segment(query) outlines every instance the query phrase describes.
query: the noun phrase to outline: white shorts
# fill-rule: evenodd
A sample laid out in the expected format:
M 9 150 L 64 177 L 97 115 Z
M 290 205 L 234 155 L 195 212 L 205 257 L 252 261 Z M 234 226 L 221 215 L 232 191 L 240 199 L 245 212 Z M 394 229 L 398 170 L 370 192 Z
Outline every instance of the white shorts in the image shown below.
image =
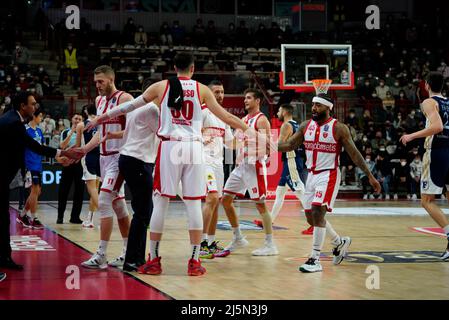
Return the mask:
M 243 197 L 248 190 L 251 199 L 256 201 L 261 200 L 266 198 L 267 174 L 266 166 L 264 162 L 257 161 L 256 164 L 243 163 L 234 169 L 226 182 L 223 193 Z
M 179 182 L 182 182 L 182 192 L 183 199 L 190 200 L 204 199 L 206 194 L 205 169 L 203 155 L 203 146 L 201 141 L 160 141 L 155 168 L 153 187 L 154 192 L 166 197 L 175 198 L 178 191 Z
M 123 176 L 119 173 L 119 169 L 118 162 L 120 155 L 119 153 L 115 154 L 106 156 L 100 155 L 100 163 L 101 179 L 102 183 L 101 186 L 100 191 L 109 192 L 109 193 L 116 192 L 119 197 L 124 197 L 124 180 Z
M 205 164 L 205 169 L 207 188 L 207 192 L 210 193 L 217 193 L 220 198 L 223 194 L 224 176 L 223 164 L 207 163 L 209 164 Z
M 321 206 L 326 206 L 327 211 L 331 212 L 333 208 L 335 200 L 337 196 L 341 179 L 341 174 L 339 169 L 332 170 L 328 170 L 317 173 L 309 172 L 305 187 L 304 201 L 303 205 L 305 212 L 311 212 L 312 205 Z
M 91 174 L 88 170 L 85 161 L 85 157 L 83 157 L 81 161 L 82 166 L 83 170 L 83 178 L 81 178 L 85 181 L 96 180 L 97 178 L 98 177 L 94 174 Z

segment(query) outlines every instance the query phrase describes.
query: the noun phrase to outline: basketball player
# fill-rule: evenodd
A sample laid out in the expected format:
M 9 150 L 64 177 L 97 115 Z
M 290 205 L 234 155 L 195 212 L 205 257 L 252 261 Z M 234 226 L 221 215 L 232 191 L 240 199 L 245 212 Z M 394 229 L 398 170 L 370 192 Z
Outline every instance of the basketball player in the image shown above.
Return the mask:
M 217 103 L 214 96 L 208 87 L 191 79 L 194 72 L 194 59 L 191 53 L 178 53 L 174 60 L 177 77 L 172 78 L 154 83 L 140 96 L 132 101 L 125 103 L 94 120 L 90 125 L 91 127 L 145 105 L 150 102 L 154 102 L 160 107 L 160 126 L 158 132 L 161 142 L 159 146 L 154 179 L 154 207 L 150 225 L 150 253 L 148 262 L 139 268 L 139 273 L 157 275 L 162 272 L 159 246 L 162 236 L 165 215 L 168 209 L 169 199 L 175 197 L 180 180 L 182 182 L 183 196 L 189 218 L 189 229 L 192 252 L 188 264 L 188 276 L 202 276 L 206 271 L 199 259 L 199 255 L 203 224 L 201 208 L 201 199 L 205 197 L 206 186 L 204 176 L 204 169 L 202 143 L 202 121 L 201 104 L 206 104 L 211 112 L 218 116 L 218 118 L 228 124 L 245 132 L 249 127 L 239 119 L 226 111 Z
M 27 170 L 31 176 L 31 188 L 29 196 L 25 204 L 24 210 L 22 211 L 16 221 L 20 223 L 24 226 L 33 229 L 43 229 L 43 226 L 39 219 L 36 217 L 36 213 L 38 205 L 38 198 L 41 194 L 42 174 L 42 156 L 33 152 L 26 148 L 25 155 L 25 165 Z M 28 135 L 40 144 L 44 144 L 44 139 L 43 134 L 39 126 L 43 118 L 43 111 L 39 108 L 33 113 L 33 120 L 28 123 L 25 127 Z
M 203 116 L 203 133 L 205 161 L 205 169 L 207 188 L 207 194 L 203 210 L 203 233 L 201 246 L 200 257 L 204 259 L 216 257 L 226 257 L 230 252 L 221 247 L 215 239 L 216 228 L 218 220 L 218 213 L 219 203 L 223 193 L 224 178 L 223 161 L 223 150 L 225 143 L 232 148 L 234 138 L 230 127 L 219 119 L 204 105 L 202 110 Z M 215 80 L 208 85 L 219 104 L 222 105 L 224 97 L 224 88 L 222 82 Z
M 312 119 L 301 124 L 297 132 L 285 142 L 279 142 L 278 151 L 285 152 L 296 150 L 303 142 L 306 150 L 306 165 L 309 171 L 304 198 L 303 206 L 309 224 L 314 226 L 312 254 L 305 264 L 298 269 L 302 272 L 319 272 L 323 270 L 320 261 L 320 253 L 324 243 L 326 231 L 329 233 L 333 247 L 333 261 L 335 265 L 340 264 L 344 258 L 351 243 L 350 237 L 340 237 L 325 218 L 326 211 L 331 212 L 337 195 L 341 177 L 339 167 L 339 156 L 342 145 L 353 161 L 368 176 L 369 182 L 377 194 L 381 191 L 380 185 L 366 165 L 362 156 L 355 146 L 347 126 L 339 122 L 330 116 L 333 105 L 332 99 L 324 94 L 319 94 L 312 99 Z
M 449 190 L 449 100 L 443 97 L 441 93 L 444 83 L 444 78 L 442 74 L 438 72 L 430 72 L 426 80 L 425 87 L 429 94 L 429 98 L 425 99 L 422 104 L 422 110 L 426 118 L 426 128 L 414 133 L 404 135 L 399 139 L 404 145 L 418 138 L 425 138 L 425 145 L 426 151 L 423 157 L 423 173 L 421 179 L 421 204 L 433 219 L 444 231 L 447 237 L 448 245 L 445 252 L 441 255 L 441 259 L 445 261 L 449 261 L 449 223 L 447 218 L 439 207 L 434 202 L 436 194 L 442 194 L 444 185 Z M 449 191 L 446 190 L 447 199 L 449 199 Z
M 102 183 L 98 200 L 98 212 L 100 216 L 100 224 L 101 238 L 98 249 L 89 260 L 82 263 L 83 267 L 94 269 L 106 269 L 108 265 L 106 254 L 112 231 L 113 223 L 113 213 L 115 212 L 123 242 L 122 254 L 109 263 L 109 266 L 119 267 L 123 266 L 125 258 L 130 224 L 129 221 L 128 210 L 125 201 L 123 179 L 119 174 L 118 160 L 120 155 L 119 151 L 122 145 L 122 139 L 105 140 L 106 135 L 110 132 L 124 131 L 126 118 L 122 117 L 115 119 L 111 119 L 105 122 L 100 126 L 98 131 L 87 145 L 81 148 L 85 155 L 100 144 L 100 166 Z M 96 99 L 96 103 L 97 115 L 101 115 L 123 103 L 134 99 L 131 95 L 117 89 L 114 82 L 115 78 L 114 70 L 110 67 L 105 65 L 97 67 L 94 71 L 94 79 L 99 95 Z M 95 122 L 95 118 L 92 118 L 86 128 L 91 124 Z
M 298 199 L 303 203 L 303 198 L 305 189 L 303 181 L 300 178 L 300 174 L 303 170 L 303 163 L 300 154 L 300 149 L 284 153 L 282 153 L 282 160 L 283 168 L 281 177 L 276 190 L 276 198 L 271 213 L 271 217 L 273 224 L 282 207 L 288 188 L 293 191 Z M 283 122 L 280 131 L 279 142 L 284 142 L 298 130 L 299 125 L 293 118 L 293 106 L 286 104 L 280 106 L 277 115 L 279 120 Z M 254 220 L 255 224 L 263 227 L 263 222 L 259 220 Z
M 271 216 L 265 204 L 266 192 L 266 154 L 260 154 L 259 157 L 251 157 L 246 154 L 248 146 L 248 142 L 244 142 L 238 147 L 237 154 L 237 166 L 231 173 L 224 187 L 224 195 L 222 201 L 226 214 L 233 230 L 233 240 L 225 249 L 232 252 L 241 247 L 248 245 L 248 242 L 240 231 L 239 223 L 233 203 L 234 197 L 237 195 L 242 197 L 248 191 L 251 199 L 255 202 L 257 208 L 262 218 L 265 235 L 265 241 L 264 246 L 253 251 L 251 255 L 260 256 L 276 255 L 279 253 L 277 248 L 273 241 L 272 234 L 272 223 Z M 262 93 L 256 89 L 248 89 L 244 91 L 245 99 L 245 110 L 249 113 L 242 119 L 246 124 L 265 135 L 269 137 L 271 128 L 267 117 L 260 111 L 260 107 L 263 97 Z
M 83 179 L 85 182 L 90 197 L 89 206 L 89 212 L 86 220 L 83 221 L 82 228 L 94 228 L 93 219 L 94 215 L 98 208 L 98 194 L 99 178 L 101 175 L 99 158 L 100 160 L 100 151 L 98 146 L 84 156 L 81 161 L 83 169 Z M 77 126 L 77 145 L 83 146 L 90 142 L 90 141 L 95 134 L 97 130 L 87 131 L 83 132 L 85 127 L 94 117 L 95 119 L 97 111 L 95 105 L 90 104 L 83 107 L 82 114 L 84 121 L 79 123 Z

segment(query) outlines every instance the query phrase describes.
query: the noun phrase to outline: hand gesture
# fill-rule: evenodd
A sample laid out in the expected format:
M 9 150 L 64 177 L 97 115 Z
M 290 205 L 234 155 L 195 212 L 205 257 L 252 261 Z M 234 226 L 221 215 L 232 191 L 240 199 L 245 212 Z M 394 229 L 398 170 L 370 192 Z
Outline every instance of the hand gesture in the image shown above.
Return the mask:
M 411 134 L 405 134 L 407 135 L 403 135 L 400 139 L 400 143 L 401 141 L 405 146 L 408 142 L 412 142 L 410 141 L 414 140 Z
M 369 178 L 369 182 L 372 187 L 373 187 L 374 193 L 379 194 L 381 191 L 381 186 L 377 179 L 375 179 L 375 177 L 371 175 Z
M 84 155 L 85 157 L 85 152 L 83 148 L 72 148 L 65 150 L 61 151 L 61 157 L 66 157 L 72 159 L 76 161 L 81 159 Z

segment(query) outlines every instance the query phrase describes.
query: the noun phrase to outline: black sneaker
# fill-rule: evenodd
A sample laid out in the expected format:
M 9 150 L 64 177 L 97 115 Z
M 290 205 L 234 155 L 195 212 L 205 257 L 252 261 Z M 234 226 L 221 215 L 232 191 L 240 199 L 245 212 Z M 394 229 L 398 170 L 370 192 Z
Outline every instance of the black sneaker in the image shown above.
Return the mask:
M 58 218 L 56 223 L 59 224 L 63 224 L 63 219 L 62 218 Z
M 83 222 L 82 220 L 78 218 L 79 219 L 70 219 L 70 220 L 69 222 L 73 224 L 82 224 Z
M 6 273 L 0 272 L 0 282 L 6 279 Z
M 444 261 L 449 261 L 449 238 L 448 240 L 448 244 L 446 250 L 440 257 L 441 260 Z
M 300 265 L 299 271 L 303 272 L 304 273 L 309 273 L 320 272 L 322 271 L 322 267 L 319 260 L 313 258 L 309 258 L 301 267 Z
M 30 228 L 30 224 L 31 224 L 30 218 L 26 215 L 23 216 L 23 217 L 19 215 L 16 219 L 16 221 L 20 224 L 25 227 Z

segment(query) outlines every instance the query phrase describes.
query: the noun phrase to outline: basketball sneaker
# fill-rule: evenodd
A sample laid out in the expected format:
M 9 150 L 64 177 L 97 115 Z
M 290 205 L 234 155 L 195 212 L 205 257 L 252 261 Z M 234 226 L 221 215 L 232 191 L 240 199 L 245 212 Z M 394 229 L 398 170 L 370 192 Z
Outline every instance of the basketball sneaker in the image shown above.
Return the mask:
M 311 226 L 305 230 L 304 229 L 301 233 L 304 235 L 313 235 L 314 228 L 315 227 Z
M 440 259 L 444 261 L 449 261 L 449 237 L 448 239 L 448 243 L 446 251 L 441 255 Z
M 90 259 L 86 261 L 81 263 L 82 266 L 86 268 L 93 269 L 107 269 L 108 265 L 106 257 L 104 254 L 100 254 L 99 252 L 96 252 Z
M 6 279 L 7 275 L 6 277 L 6 273 L 0 272 L 0 282 Z
M 229 255 L 230 253 L 230 251 L 229 250 L 225 250 L 225 248 L 220 245 L 219 246 L 219 241 L 213 241 L 208 247 L 210 252 L 215 256 L 213 257 L 225 257 Z
M 206 240 L 202 242 L 200 248 L 200 258 L 205 259 L 213 259 L 214 257 L 214 256 L 213 252 L 210 251 L 207 240 Z
M 322 271 L 322 267 L 319 260 L 318 260 L 314 258 L 309 258 L 304 264 L 300 266 L 299 271 L 306 273 L 320 272 Z
M 188 275 L 191 276 L 200 276 L 206 273 L 206 269 L 205 268 L 201 266 L 201 262 L 199 258 L 199 261 L 192 258 L 188 261 Z
M 227 250 L 231 252 L 235 251 L 237 249 L 245 247 L 250 243 L 242 236 L 241 238 L 233 238 L 232 242 L 226 247 L 225 246 L 225 250 Z
M 16 219 L 16 221 L 20 224 L 25 227 L 30 227 L 30 218 L 26 215 L 23 216 L 23 217 L 19 215 Z
M 340 244 L 335 247 L 334 246 L 333 253 L 334 257 L 333 258 L 333 264 L 336 265 L 340 264 L 343 260 L 347 254 L 348 249 L 351 243 L 351 238 L 349 237 L 342 237 L 341 240 Z
M 138 268 L 138 273 L 141 274 L 154 275 L 158 275 L 162 273 L 161 262 L 161 257 L 157 257 L 153 259 L 148 258 L 148 261 L 143 265 Z
M 43 229 L 44 227 L 38 218 L 34 218 L 30 223 L 29 228 L 36 229 Z
M 118 257 L 115 258 L 115 259 L 108 263 L 109 266 L 114 267 L 122 267 L 124 264 L 125 258 L 125 254 L 123 254 Z
M 84 222 L 83 220 L 82 227 L 88 229 L 94 228 L 94 226 L 93 222 L 89 220 L 85 220 Z
M 267 256 L 278 255 L 279 253 L 279 252 L 276 246 L 273 242 L 269 242 L 265 241 L 265 243 L 263 247 L 255 250 L 252 253 L 252 255 L 257 256 Z

